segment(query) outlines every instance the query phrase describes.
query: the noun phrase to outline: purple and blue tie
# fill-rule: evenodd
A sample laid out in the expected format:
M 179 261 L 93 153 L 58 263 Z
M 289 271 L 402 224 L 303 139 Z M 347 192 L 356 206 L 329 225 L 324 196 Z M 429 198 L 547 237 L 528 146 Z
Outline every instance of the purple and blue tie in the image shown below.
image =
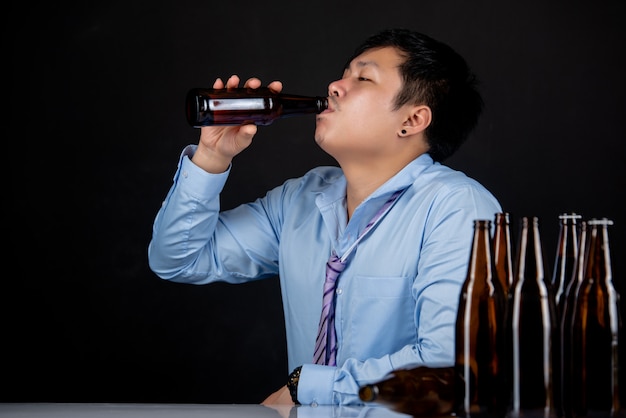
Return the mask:
M 314 362 L 318 364 L 336 365 L 336 353 L 337 349 L 334 322 L 334 294 L 336 285 L 336 281 L 340 273 L 344 270 L 346 263 L 341 261 L 334 251 L 326 264 L 326 277 L 323 290 L 323 298 L 322 311 L 314 353 Z

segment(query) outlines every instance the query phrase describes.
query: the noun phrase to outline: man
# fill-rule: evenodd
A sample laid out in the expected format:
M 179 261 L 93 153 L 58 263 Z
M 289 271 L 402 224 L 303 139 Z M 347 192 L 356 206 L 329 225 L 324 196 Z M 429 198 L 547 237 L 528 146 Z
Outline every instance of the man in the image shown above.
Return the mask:
M 349 60 L 342 77 L 328 86 L 329 107 L 316 118 L 315 142 L 338 162 L 339 167 L 319 167 L 282 184 L 254 202 L 220 213 L 219 195 L 231 169 L 233 157 L 250 145 L 258 126 L 202 127 L 198 146 L 189 146 L 183 151 L 173 185 L 155 219 L 149 254 L 150 267 L 161 278 L 178 282 L 204 284 L 219 281 L 238 283 L 279 275 L 284 307 L 289 369 L 288 384 L 266 398 L 264 405 L 294 404 L 359 404 L 358 390 L 361 385 L 384 378 L 392 369 L 424 365 L 435 367 L 454 365 L 454 329 L 459 293 L 466 274 L 475 219 L 491 219 L 502 209 L 492 194 L 472 178 L 440 164 L 466 140 L 482 111 L 482 100 L 475 87 L 475 80 L 464 60 L 448 46 L 422 34 L 402 29 L 380 31 L 365 41 Z M 324 329 L 337 335 L 315 349 L 321 315 L 326 262 L 333 253 L 346 259 L 333 296 L 334 326 Z M 232 75 L 225 84 L 217 78 L 213 88 L 238 87 L 240 79 Z M 261 81 L 251 77 L 244 86 L 258 89 Z M 282 84 L 276 80 L 267 86 L 280 92 Z M 375 218 L 374 227 L 366 227 Z

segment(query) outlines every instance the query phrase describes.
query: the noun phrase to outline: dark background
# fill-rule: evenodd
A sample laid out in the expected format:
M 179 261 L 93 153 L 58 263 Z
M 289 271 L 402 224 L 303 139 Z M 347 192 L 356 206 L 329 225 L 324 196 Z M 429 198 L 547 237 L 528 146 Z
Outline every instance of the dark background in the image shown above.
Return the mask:
M 166 283 L 148 269 L 146 252 L 154 216 L 170 186 L 181 148 L 196 141 L 199 133 L 185 123 L 183 103 L 188 88 L 210 86 L 216 77 L 259 76 L 264 83 L 282 79 L 285 93 L 324 95 L 329 82 L 340 77 L 345 59 L 366 36 L 385 27 L 400 26 L 416 29 L 450 44 L 467 59 L 479 77 L 487 108 L 475 134 L 447 164 L 476 178 L 494 192 L 514 220 L 514 234 L 520 216 L 539 216 L 548 266 L 555 257 L 559 213 L 574 211 L 586 217 L 609 217 L 616 223 L 610 230 L 614 277 L 619 290 L 624 289 L 626 221 L 622 203 L 625 185 L 626 75 L 626 2 L 619 0 L 590 2 L 533 0 L 520 2 L 436 0 L 332 1 L 178 1 L 113 0 L 97 2 L 10 2 L 3 19 L 4 84 L 10 92 L 3 130 L 4 211 L 0 325 L 0 401 L 257 403 L 284 383 L 287 373 L 281 301 L 277 278 L 239 286 L 225 285 L 195 286 Z M 224 209 L 252 199 L 290 177 L 299 176 L 316 164 L 334 164 L 313 142 L 314 118 L 305 117 L 278 121 L 260 129 L 253 145 L 237 158 L 223 196 Z

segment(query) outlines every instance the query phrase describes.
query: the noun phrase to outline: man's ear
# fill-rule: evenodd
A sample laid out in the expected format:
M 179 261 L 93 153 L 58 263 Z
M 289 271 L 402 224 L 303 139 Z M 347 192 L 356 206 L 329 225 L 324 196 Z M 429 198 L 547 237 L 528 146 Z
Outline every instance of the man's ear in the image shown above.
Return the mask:
M 416 134 L 425 131 L 430 124 L 432 119 L 432 113 L 430 107 L 423 105 L 415 106 L 408 109 L 407 116 L 399 132 L 399 136 L 407 136 Z

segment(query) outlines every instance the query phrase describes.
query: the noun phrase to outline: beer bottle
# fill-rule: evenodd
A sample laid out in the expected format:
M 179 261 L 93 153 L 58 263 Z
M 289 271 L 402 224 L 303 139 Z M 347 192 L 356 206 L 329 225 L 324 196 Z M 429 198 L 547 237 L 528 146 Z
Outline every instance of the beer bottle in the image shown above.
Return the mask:
M 565 300 L 565 292 L 569 284 L 573 278 L 573 271 L 575 267 L 578 253 L 578 243 L 579 227 L 578 222 L 582 217 L 575 213 L 568 214 L 564 213 L 559 216 L 559 233 L 557 243 L 557 248 L 551 282 L 554 293 L 557 312 L 557 316 L 561 317 Z
M 395 370 L 382 380 L 374 383 L 364 385 L 359 388 L 359 398 L 365 402 L 375 402 L 386 406 L 391 410 L 416 417 L 430 417 L 444 415 L 449 415 L 453 412 L 454 398 L 454 367 L 443 367 L 439 368 L 420 366 L 415 368 Z
M 474 220 L 474 232 L 467 275 L 460 292 L 456 323 L 455 341 L 456 345 L 455 361 L 456 379 L 455 383 L 456 393 L 455 411 L 458 416 L 501 417 L 506 410 L 506 401 L 503 390 L 503 346 L 504 338 L 503 329 L 505 309 L 505 295 L 500 282 L 496 275 L 492 253 L 491 220 Z
M 512 247 L 512 241 L 510 227 L 510 214 L 506 212 L 500 212 L 495 214 L 493 241 L 493 254 L 496 272 L 498 278 L 502 286 L 505 297 L 509 291 L 513 281 L 513 267 L 512 258 L 513 254 Z
M 563 309 L 565 302 L 565 291 L 570 282 L 573 278 L 573 271 L 576 265 L 578 250 L 578 220 L 582 217 L 574 213 L 569 214 L 564 213 L 559 216 L 559 233 L 557 241 L 557 246 L 551 281 L 551 285 L 555 300 L 557 327 L 557 331 L 555 338 L 554 346 L 562 355 L 563 346 L 560 326 Z M 561 371 L 562 365 L 562 356 L 554 365 L 553 374 L 555 385 L 554 397 L 555 405 L 558 414 L 562 414 L 562 385 L 566 383 L 562 380 L 563 372 Z
M 560 396 L 561 414 L 565 417 L 572 417 L 572 350 L 573 346 L 572 333 L 572 319 L 575 309 L 577 288 L 582 280 L 584 273 L 586 248 L 588 244 L 587 235 L 587 222 L 583 220 L 580 224 L 579 238 L 576 263 L 572 274 L 572 278 L 566 288 L 563 298 L 563 310 L 561 314 L 560 325 L 560 339 L 561 343 L 560 352 L 561 356 L 560 371 L 560 382 L 561 392 Z
M 557 330 L 555 305 L 549 281 L 545 277 L 545 259 L 542 247 L 538 217 L 522 217 L 517 249 L 514 283 L 508 305 L 507 325 L 508 333 L 507 342 L 510 346 L 509 355 L 510 403 L 508 416 L 513 417 L 527 416 L 556 417 L 553 387 L 553 365 L 555 361 L 556 349 L 553 345 Z
M 588 235 L 589 243 L 585 255 L 585 271 L 577 289 L 572 322 L 572 400 L 574 416 L 619 416 L 620 408 L 618 377 L 619 371 L 619 336 L 621 329 L 621 322 L 619 304 L 619 295 L 613 283 L 608 228 L 614 222 L 604 218 L 588 220 Z
M 190 90 L 186 97 L 186 114 L 188 123 L 194 127 L 214 125 L 240 125 L 245 124 L 268 125 L 280 118 L 320 113 L 328 107 L 328 101 L 326 97 L 314 96 L 302 96 L 276 92 L 266 87 L 254 88 L 226 88 L 222 89 L 196 88 Z

